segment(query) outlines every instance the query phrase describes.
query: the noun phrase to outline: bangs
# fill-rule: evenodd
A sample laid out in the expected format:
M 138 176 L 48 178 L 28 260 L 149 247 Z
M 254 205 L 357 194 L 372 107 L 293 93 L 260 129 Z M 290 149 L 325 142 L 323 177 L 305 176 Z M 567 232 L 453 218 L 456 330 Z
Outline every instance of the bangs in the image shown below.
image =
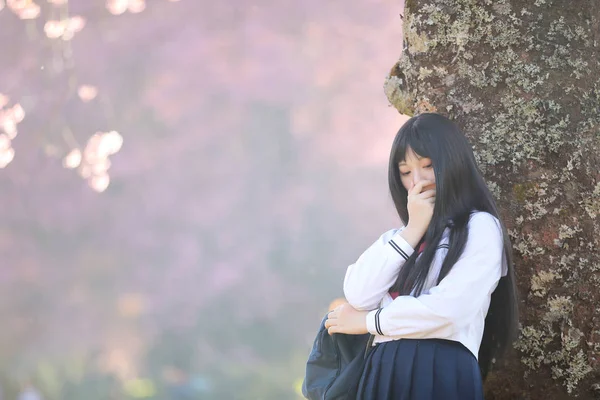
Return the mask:
M 406 154 L 409 149 L 420 157 L 431 158 L 431 152 L 429 149 L 429 145 L 428 141 L 424 135 L 420 135 L 414 123 L 404 127 L 407 129 L 401 129 L 394 155 L 394 165 L 398 164 L 406 159 Z

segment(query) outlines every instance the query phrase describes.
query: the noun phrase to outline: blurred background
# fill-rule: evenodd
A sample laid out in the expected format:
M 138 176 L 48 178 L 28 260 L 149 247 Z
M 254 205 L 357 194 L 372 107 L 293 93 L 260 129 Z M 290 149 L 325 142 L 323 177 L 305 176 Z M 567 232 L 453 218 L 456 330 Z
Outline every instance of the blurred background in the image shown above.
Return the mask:
M 387 191 L 387 158 L 393 136 L 406 118 L 389 106 L 382 89 L 385 76 L 401 54 L 403 0 L 208 1 L 202 0 L 0 0 L 0 296 L 0 400 L 108 399 L 299 399 L 306 359 L 321 320 L 331 303 L 341 296 L 344 271 L 382 232 L 399 224 Z

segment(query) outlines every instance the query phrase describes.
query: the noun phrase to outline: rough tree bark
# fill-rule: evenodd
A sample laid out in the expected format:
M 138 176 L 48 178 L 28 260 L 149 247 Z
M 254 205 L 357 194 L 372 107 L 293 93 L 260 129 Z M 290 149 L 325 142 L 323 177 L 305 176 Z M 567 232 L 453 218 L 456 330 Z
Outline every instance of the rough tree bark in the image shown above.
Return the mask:
M 600 7 L 597 1 L 535 0 L 407 0 L 403 21 L 404 43 L 402 55 L 385 81 L 385 91 L 391 104 L 404 114 L 413 115 L 427 111 L 437 111 L 454 119 L 469 135 L 485 175 L 498 200 L 513 243 L 521 300 L 521 331 L 514 352 L 502 368 L 496 368 L 486 385 L 486 399 L 535 399 L 600 398 L 600 251 L 600 152 Z

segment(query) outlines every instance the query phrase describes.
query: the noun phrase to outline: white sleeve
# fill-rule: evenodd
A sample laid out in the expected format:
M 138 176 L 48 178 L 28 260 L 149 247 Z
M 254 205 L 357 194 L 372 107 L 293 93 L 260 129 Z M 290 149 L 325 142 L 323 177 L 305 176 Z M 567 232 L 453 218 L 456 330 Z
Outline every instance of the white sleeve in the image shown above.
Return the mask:
M 463 253 L 445 278 L 428 292 L 417 297 L 409 296 L 399 296 L 384 308 L 370 312 L 367 316 L 367 329 L 373 334 L 411 338 L 448 338 L 471 321 L 480 311 L 495 289 L 501 276 L 503 259 L 503 236 L 498 222 L 491 214 L 480 212 L 472 215 L 468 225 L 469 233 Z
M 401 267 L 415 250 L 400 235 L 401 229 L 394 229 L 385 233 L 362 254 L 355 263 L 348 267 L 344 281 L 344 292 L 347 302 L 358 310 L 372 310 L 377 308 L 384 296 L 395 282 Z

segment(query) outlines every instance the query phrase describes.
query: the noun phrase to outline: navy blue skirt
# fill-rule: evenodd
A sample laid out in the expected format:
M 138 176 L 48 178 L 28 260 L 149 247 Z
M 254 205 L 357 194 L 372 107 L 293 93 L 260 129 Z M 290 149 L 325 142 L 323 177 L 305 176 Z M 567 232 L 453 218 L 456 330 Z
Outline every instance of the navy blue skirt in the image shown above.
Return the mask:
M 368 355 L 358 389 L 357 400 L 483 400 L 483 383 L 477 360 L 470 351 L 459 342 L 437 339 L 403 339 L 377 344 Z

